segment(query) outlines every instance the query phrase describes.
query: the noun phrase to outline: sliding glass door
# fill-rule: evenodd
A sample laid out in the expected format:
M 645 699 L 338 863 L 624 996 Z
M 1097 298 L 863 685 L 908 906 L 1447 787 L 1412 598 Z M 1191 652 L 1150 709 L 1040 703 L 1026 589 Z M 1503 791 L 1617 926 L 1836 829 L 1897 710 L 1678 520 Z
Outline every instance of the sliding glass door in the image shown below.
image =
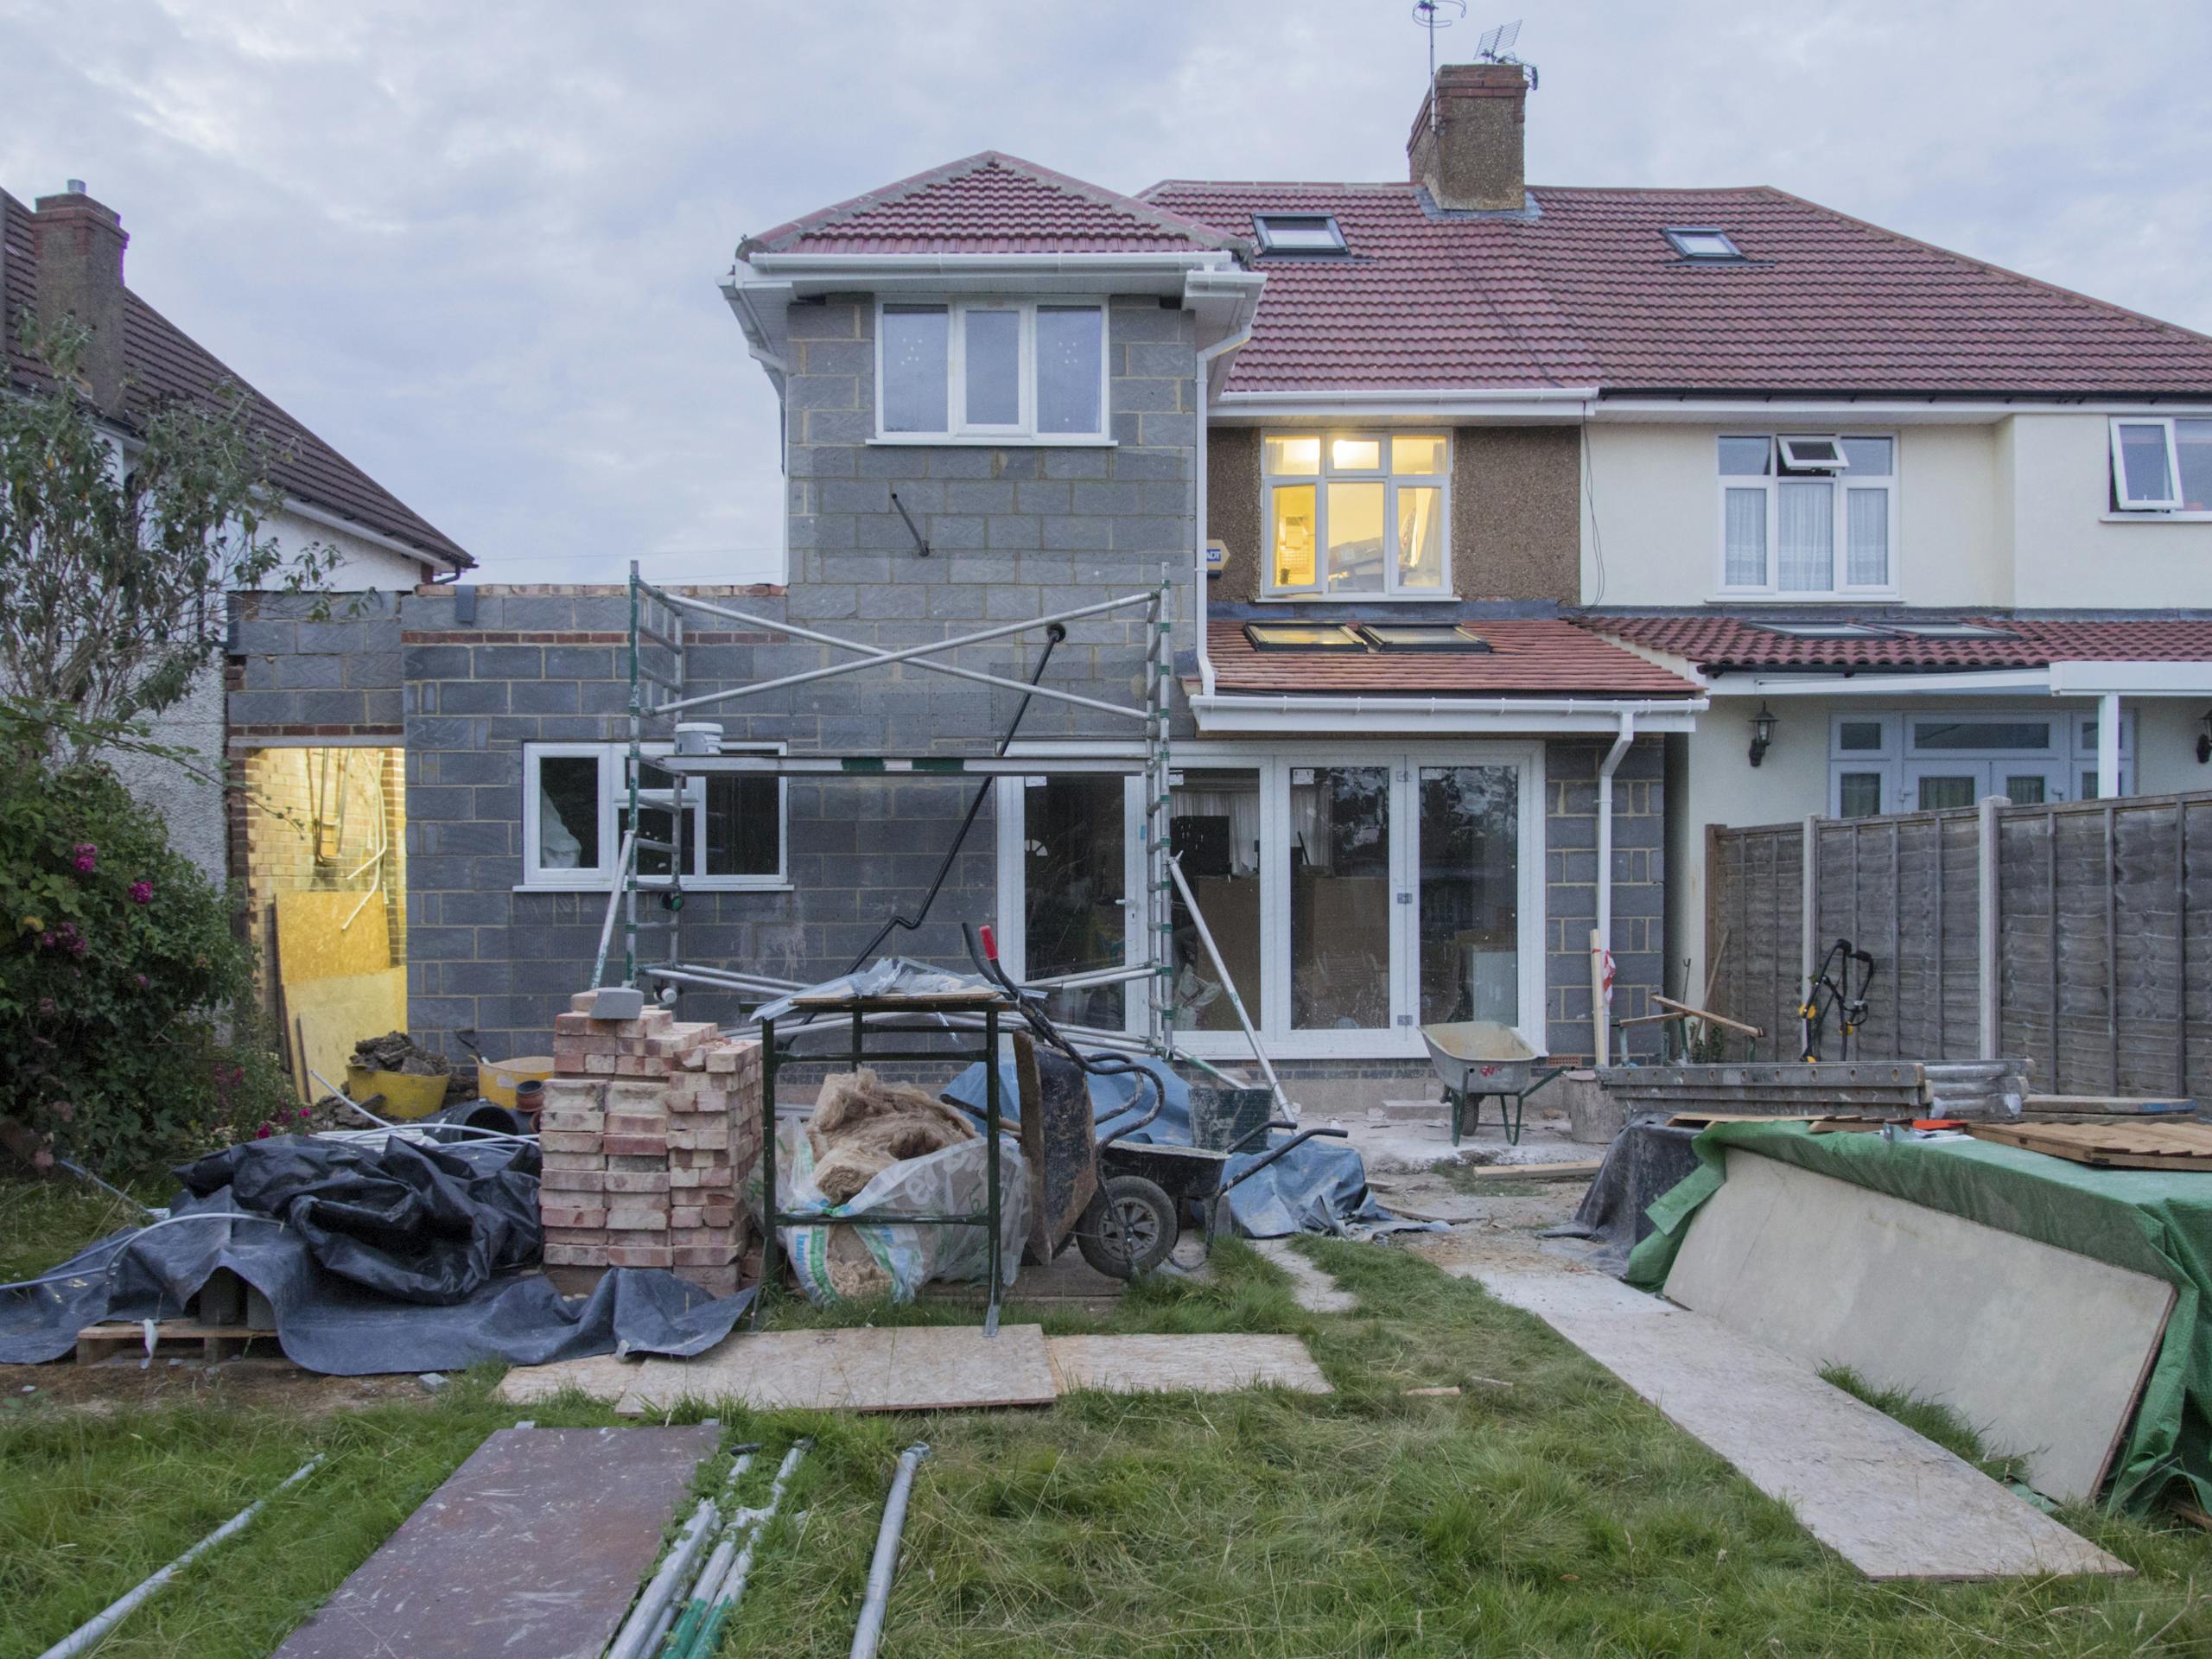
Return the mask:
M 1419 771 L 1417 976 L 1420 1025 L 1481 1019 L 1517 1027 L 1522 1017 L 1522 936 L 1520 922 L 1521 771 L 1514 766 L 1421 766 Z

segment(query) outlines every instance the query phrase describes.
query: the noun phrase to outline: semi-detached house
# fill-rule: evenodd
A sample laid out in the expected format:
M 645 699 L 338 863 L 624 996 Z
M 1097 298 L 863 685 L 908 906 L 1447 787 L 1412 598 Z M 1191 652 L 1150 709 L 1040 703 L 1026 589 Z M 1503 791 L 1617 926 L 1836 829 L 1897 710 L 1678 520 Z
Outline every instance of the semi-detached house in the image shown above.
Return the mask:
M 1309 1099 L 1423 1072 L 1417 1026 L 1496 1018 L 1557 1057 L 1599 1052 L 1595 988 L 1610 976 L 1615 1018 L 1703 979 L 1698 843 L 1705 826 L 2196 784 L 2212 629 L 2197 572 L 2212 555 L 2212 340 L 1902 237 L 1769 188 L 1669 190 L 1531 187 L 1523 181 L 1524 71 L 1492 63 L 1442 67 L 1413 120 L 1405 181 L 1374 184 L 1166 181 L 1129 197 L 991 151 L 883 187 L 744 240 L 725 292 L 785 417 L 786 581 L 715 600 L 740 618 L 687 641 L 687 690 L 784 677 L 850 655 L 746 625 L 750 613 L 884 649 L 917 646 L 1167 582 L 1175 624 L 1172 837 L 1244 1002 Z M 461 589 L 416 594 L 404 607 L 417 1027 L 472 1026 L 525 1043 L 588 976 L 627 802 L 622 598 L 610 590 Z M 924 675 L 905 664 L 726 706 L 727 746 L 867 754 L 982 750 L 1005 736 L 1041 773 L 996 781 L 925 926 L 894 946 L 957 962 L 959 920 L 994 918 L 1012 965 L 1034 977 L 1141 961 L 1138 784 L 1046 767 L 1128 734 L 1080 710 Z M 685 952 L 795 980 L 828 976 L 922 898 L 970 801 L 969 784 L 747 777 L 690 785 Z M 1146 645 L 1130 622 L 1079 620 L 1042 666 L 1048 683 L 1134 702 Z M 1173 1020 L 1194 1053 L 1241 1052 L 1230 1005 L 1181 909 L 1172 929 Z M 1103 984 L 1060 1000 L 1089 1025 L 1139 1028 L 1141 989 Z M 953 659 L 1007 678 L 1039 671 L 1036 638 L 965 645 Z

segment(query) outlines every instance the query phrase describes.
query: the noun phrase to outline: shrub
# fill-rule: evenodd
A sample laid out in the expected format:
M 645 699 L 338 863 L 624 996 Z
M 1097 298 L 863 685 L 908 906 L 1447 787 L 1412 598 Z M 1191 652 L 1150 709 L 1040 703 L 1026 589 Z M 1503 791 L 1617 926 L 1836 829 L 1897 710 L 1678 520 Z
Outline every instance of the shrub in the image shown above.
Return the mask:
M 120 1173 L 204 1148 L 292 1110 L 276 1058 L 261 1042 L 250 947 L 232 934 L 228 896 L 168 843 L 162 823 L 98 762 L 47 767 L 16 750 L 0 778 L 0 1116 L 11 1116 L 71 1155 Z

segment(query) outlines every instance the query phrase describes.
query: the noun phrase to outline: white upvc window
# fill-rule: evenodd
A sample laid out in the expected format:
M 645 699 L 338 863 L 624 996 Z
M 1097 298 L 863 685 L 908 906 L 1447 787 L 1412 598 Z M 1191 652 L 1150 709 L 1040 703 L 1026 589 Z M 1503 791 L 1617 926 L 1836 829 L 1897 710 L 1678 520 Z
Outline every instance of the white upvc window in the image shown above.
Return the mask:
M 1270 432 L 1262 437 L 1262 505 L 1267 539 L 1267 593 L 1286 596 L 1388 596 L 1424 599 L 1448 599 L 1451 445 L 1448 432 L 1376 431 Z
M 2110 423 L 2112 505 L 2120 512 L 2180 512 L 2195 513 L 2212 512 L 2212 418 L 2157 417 L 2115 417 Z
M 1891 813 L 1971 808 L 1986 796 L 2000 796 L 2017 804 L 2039 804 L 2096 798 L 2097 721 L 2094 713 L 2045 706 L 1852 709 L 1832 715 L 1828 810 L 1834 817 L 1851 818 Z M 2132 790 L 2132 715 L 2121 722 L 2120 791 Z
M 1897 590 L 1897 437 L 1889 434 L 1726 434 L 1718 440 L 1720 556 L 1719 589 L 1722 595 L 1797 598 L 1894 595 Z
M 606 890 L 615 880 L 630 808 L 626 742 L 526 744 L 524 753 L 524 880 L 525 888 Z M 680 800 L 684 812 L 684 887 L 704 891 L 786 887 L 786 794 L 784 779 L 774 775 L 723 773 L 675 778 L 647 766 L 640 781 L 640 812 L 645 838 L 672 841 L 668 814 L 671 803 Z M 641 849 L 637 863 L 640 887 L 666 885 L 668 854 Z M 669 745 L 645 745 L 647 754 L 667 753 Z
M 882 301 L 878 308 L 876 356 L 876 430 L 880 441 L 1103 442 L 1107 431 L 1107 308 L 1102 300 L 978 298 L 945 301 Z

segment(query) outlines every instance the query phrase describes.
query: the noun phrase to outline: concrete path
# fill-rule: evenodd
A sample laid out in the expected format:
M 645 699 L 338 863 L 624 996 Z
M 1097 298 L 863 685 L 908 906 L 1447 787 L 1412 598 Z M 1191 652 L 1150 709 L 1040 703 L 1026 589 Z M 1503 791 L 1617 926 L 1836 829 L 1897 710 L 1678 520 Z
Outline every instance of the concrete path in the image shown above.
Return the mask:
M 1290 1276 L 1294 1295 L 1300 1306 L 1313 1313 L 1348 1313 L 1357 1310 L 1357 1297 L 1338 1287 L 1332 1277 L 1314 1265 L 1286 1239 L 1252 1240 L 1256 1253 Z
M 1471 1264 L 1459 1269 L 1502 1300 L 1536 1314 L 1768 1494 L 1789 1505 L 1802 1525 L 1872 1579 L 1981 1579 L 2132 1571 L 1963 1461 L 1791 1361 L 1707 1318 L 1633 1290 L 1599 1272 Z

